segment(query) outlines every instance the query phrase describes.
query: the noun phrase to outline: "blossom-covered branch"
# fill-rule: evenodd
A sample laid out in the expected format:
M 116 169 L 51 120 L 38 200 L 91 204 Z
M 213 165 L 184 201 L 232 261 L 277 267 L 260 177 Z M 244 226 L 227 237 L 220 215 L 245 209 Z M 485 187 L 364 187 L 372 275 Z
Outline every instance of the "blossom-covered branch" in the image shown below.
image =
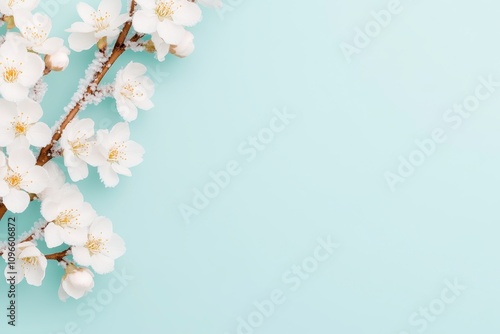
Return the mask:
M 76 8 L 82 21 L 73 23 L 67 31 L 71 33 L 68 40 L 70 49 L 77 52 L 95 49 L 95 56 L 59 121 L 51 128 L 41 120 L 43 115 L 42 103 L 47 87 L 43 78 L 51 73 L 65 70 L 69 64 L 70 52 L 60 37 L 50 37 L 52 24 L 49 16 L 34 12 L 40 0 L 0 0 L 0 18 L 6 23 L 7 32 L 0 39 L 0 188 L 0 220 L 8 210 L 14 213 L 24 212 L 32 200 L 41 201 L 41 220 L 14 244 L 0 243 L 0 254 L 6 262 L 18 264 L 16 282 L 26 279 L 29 285 L 42 285 L 48 260 L 58 261 L 65 269 L 59 292 L 60 299 L 80 298 L 93 288 L 93 273 L 104 274 L 114 271 L 114 261 L 125 253 L 125 243 L 114 231 L 110 219 L 98 215 L 85 199 L 75 183 L 88 177 L 90 167 L 96 167 L 104 187 L 116 187 L 121 176 L 131 176 L 131 168 L 141 163 L 144 152 L 143 147 L 131 139 L 129 124 L 139 116 L 139 111 L 153 108 L 154 83 L 146 75 L 146 65 L 133 61 L 119 69 L 112 84 L 101 84 L 108 72 L 126 50 L 154 53 L 157 61 L 163 61 L 169 53 L 179 57 L 187 56 L 194 51 L 193 36 L 186 28 L 197 24 L 201 19 L 201 11 L 195 0 L 132 0 L 124 14 L 121 0 L 102 0 L 98 7 L 94 8 L 84 2 L 77 3 Z M 96 129 L 92 118 L 78 118 L 79 113 L 90 104 L 98 105 L 106 97 L 115 98 L 117 111 L 123 120 L 109 129 Z M 36 245 L 42 239 L 48 248 L 67 246 L 64 250 L 44 255 Z M 214 7 L 222 5 L 220 0 L 199 0 L 202 4 Z M 67 182 L 61 165 L 67 170 L 71 182 Z M 58 157 L 62 158 L 61 164 L 50 160 Z

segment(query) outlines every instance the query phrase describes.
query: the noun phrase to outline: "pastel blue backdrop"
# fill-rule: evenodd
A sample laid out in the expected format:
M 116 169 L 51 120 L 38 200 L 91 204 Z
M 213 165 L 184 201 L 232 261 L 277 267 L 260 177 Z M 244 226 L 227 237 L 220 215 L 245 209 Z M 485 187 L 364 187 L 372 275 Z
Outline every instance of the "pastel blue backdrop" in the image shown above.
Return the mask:
M 93 295 L 78 301 L 59 302 L 57 294 L 62 269 L 51 263 L 42 288 L 19 285 L 18 328 L 8 328 L 3 314 L 0 329 L 1 333 L 33 333 L 306 334 L 499 333 L 498 305 L 500 300 L 500 211 L 500 95 L 496 90 L 455 130 L 443 118 L 447 110 L 473 96 L 482 76 L 500 79 L 499 4 L 494 0 L 461 1 L 401 0 L 400 5 L 384 0 L 330 1 L 289 1 L 225 0 L 226 11 L 205 10 L 204 21 L 194 28 L 196 52 L 185 60 L 172 57 L 158 65 L 150 55 L 128 53 L 119 63 L 121 67 L 131 60 L 146 62 L 157 85 L 154 110 L 141 113 L 139 119 L 131 124 L 132 138 L 146 147 L 145 161 L 114 189 L 104 189 L 94 171 L 79 186 L 97 211 L 113 220 L 115 229 L 126 241 L 128 252 L 115 263 L 122 281 L 112 274 L 97 277 Z M 92 52 L 72 53 L 72 63 L 66 72 L 48 76 L 50 89 L 43 104 L 47 123 L 57 119 L 92 56 Z M 436 128 L 443 130 L 447 138 L 392 191 L 385 179 L 386 172 L 397 173 L 401 155 L 406 160 L 418 147 L 414 142 L 428 140 Z M 233 160 L 239 165 L 227 186 L 206 205 L 199 197 L 188 223 L 181 213 L 212 180 L 210 173 L 224 170 Z M 41 0 L 53 20 L 55 35 L 68 37 L 64 29 L 78 19 L 73 1 Z M 108 127 L 119 119 L 110 100 L 81 114 L 95 119 L 97 126 Z M 374 38 L 347 61 L 340 46 L 353 45 L 357 27 L 365 30 L 367 23 Z M 277 110 L 294 115 L 279 133 L 266 131 Z M 378 32 L 372 12 L 389 8 L 396 8 L 388 24 Z M 248 139 L 260 133 L 269 142 L 254 157 Z M 339 245 L 332 253 L 318 253 L 318 239 L 330 237 Z M 36 217 L 36 206 L 20 217 L 20 229 L 27 228 Z M 304 266 L 310 273 L 300 275 L 291 271 L 292 265 Z M 6 283 L 0 283 L 2 310 L 6 304 Z M 319 263 L 311 257 L 315 254 L 325 260 Z

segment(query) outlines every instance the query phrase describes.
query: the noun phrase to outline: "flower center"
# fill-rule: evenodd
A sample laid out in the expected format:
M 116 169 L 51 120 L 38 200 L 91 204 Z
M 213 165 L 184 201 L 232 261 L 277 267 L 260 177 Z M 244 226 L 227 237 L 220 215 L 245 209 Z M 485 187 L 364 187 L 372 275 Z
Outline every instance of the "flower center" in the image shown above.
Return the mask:
M 173 3 L 173 1 L 167 1 L 169 2 L 164 1 L 160 1 L 157 5 L 155 9 L 156 15 L 162 20 L 171 16 L 175 13 L 172 7 Z
M 109 151 L 108 160 L 109 161 L 113 162 L 117 161 L 120 153 L 117 149 L 112 149 Z
M 26 264 L 33 266 L 38 264 L 38 257 L 24 257 L 26 258 L 22 258 L 22 261 Z
M 92 254 L 96 254 L 100 252 L 102 245 L 102 240 L 100 239 L 93 239 L 93 238 L 88 240 L 85 246 Z
M 143 96 L 144 94 L 139 91 L 137 93 L 136 89 L 139 85 L 140 84 L 136 81 L 131 82 L 129 79 L 121 88 L 120 94 L 126 98 L 131 99 L 131 98 Z
M 22 178 L 20 174 L 16 173 L 15 173 L 11 175 L 10 175 L 5 178 L 4 179 L 8 185 L 12 188 L 18 188 L 22 181 Z
M 95 13 L 92 14 L 94 22 L 94 28 L 95 28 L 97 32 L 103 31 L 109 27 L 109 20 L 110 14 L 106 11 L 103 15 L 99 10 L 99 14 Z
M 6 67 L 3 76 L 5 82 L 11 83 L 15 82 L 18 78 L 19 74 L 20 74 L 23 72 L 14 67 Z
M 43 29 L 40 26 L 38 30 L 37 27 L 33 26 L 28 26 L 22 31 L 21 31 L 24 37 L 29 40 L 37 44 L 40 44 L 44 42 L 47 38 L 48 33 Z
M 135 87 L 133 86 L 129 83 L 126 84 L 122 86 L 121 95 L 122 95 L 127 98 L 130 98 L 134 96 Z
M 127 146 L 125 142 L 114 142 L 114 146 L 110 148 L 108 155 L 108 162 L 115 163 L 119 162 L 121 160 L 127 160 L 127 156 L 126 152 Z
M 54 221 L 55 224 L 60 226 L 64 226 L 69 224 L 75 220 L 79 216 L 74 209 L 69 209 L 71 210 L 66 210 L 60 213 Z
M 84 142 L 82 142 L 78 139 L 74 141 L 69 143 L 74 154 L 78 156 L 79 155 L 83 153 L 87 148 L 88 147 L 88 143 Z
M 16 135 L 21 135 L 26 134 L 27 128 L 28 130 L 28 125 L 24 123 L 18 122 L 14 124 L 14 129 L 16 133 Z

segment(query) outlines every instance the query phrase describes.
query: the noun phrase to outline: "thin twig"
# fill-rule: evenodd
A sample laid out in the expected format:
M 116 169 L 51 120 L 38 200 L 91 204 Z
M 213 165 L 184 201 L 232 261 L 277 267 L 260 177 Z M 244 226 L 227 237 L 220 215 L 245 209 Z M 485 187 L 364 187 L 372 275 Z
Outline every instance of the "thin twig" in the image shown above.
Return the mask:
M 59 261 L 57 262 L 63 261 L 64 257 L 66 256 L 70 249 L 70 248 L 67 249 L 60 252 L 55 253 L 46 255 L 45 256 L 47 260 L 54 260 Z

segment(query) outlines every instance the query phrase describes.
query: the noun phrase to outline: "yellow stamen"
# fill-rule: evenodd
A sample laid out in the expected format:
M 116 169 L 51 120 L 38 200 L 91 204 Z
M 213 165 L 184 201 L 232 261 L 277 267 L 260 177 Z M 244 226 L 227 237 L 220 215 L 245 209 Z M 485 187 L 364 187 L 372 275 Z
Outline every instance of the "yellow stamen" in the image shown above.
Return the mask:
M 16 81 L 17 81 L 19 74 L 23 72 L 21 71 L 16 68 L 12 67 L 7 67 L 9 68 L 5 68 L 5 70 L 3 76 L 5 82 L 12 83 Z
M 7 176 L 7 177 L 3 179 L 8 183 L 11 188 L 18 188 L 21 182 L 22 182 L 22 176 L 16 173 L 15 174 Z
M 18 122 L 17 122 L 14 127 L 17 136 L 18 135 L 25 134 L 27 130 L 28 127 L 27 124 L 22 123 Z
M 86 244 L 85 247 L 93 254 L 99 253 L 101 249 L 102 245 L 101 239 L 89 239 Z
M 25 263 L 33 266 L 38 264 L 39 260 L 38 261 L 38 257 L 26 257 L 21 260 Z
M 68 224 L 72 222 L 77 218 L 78 218 L 79 214 L 76 213 L 76 210 L 70 209 L 71 210 L 66 210 L 60 213 L 54 221 L 55 225 L 63 226 Z
M 156 13 L 159 18 L 162 19 L 172 16 L 172 15 L 174 12 L 174 10 L 172 8 L 173 3 L 172 1 L 168 1 L 168 3 L 163 1 L 160 1 L 157 6 L 155 10 Z

